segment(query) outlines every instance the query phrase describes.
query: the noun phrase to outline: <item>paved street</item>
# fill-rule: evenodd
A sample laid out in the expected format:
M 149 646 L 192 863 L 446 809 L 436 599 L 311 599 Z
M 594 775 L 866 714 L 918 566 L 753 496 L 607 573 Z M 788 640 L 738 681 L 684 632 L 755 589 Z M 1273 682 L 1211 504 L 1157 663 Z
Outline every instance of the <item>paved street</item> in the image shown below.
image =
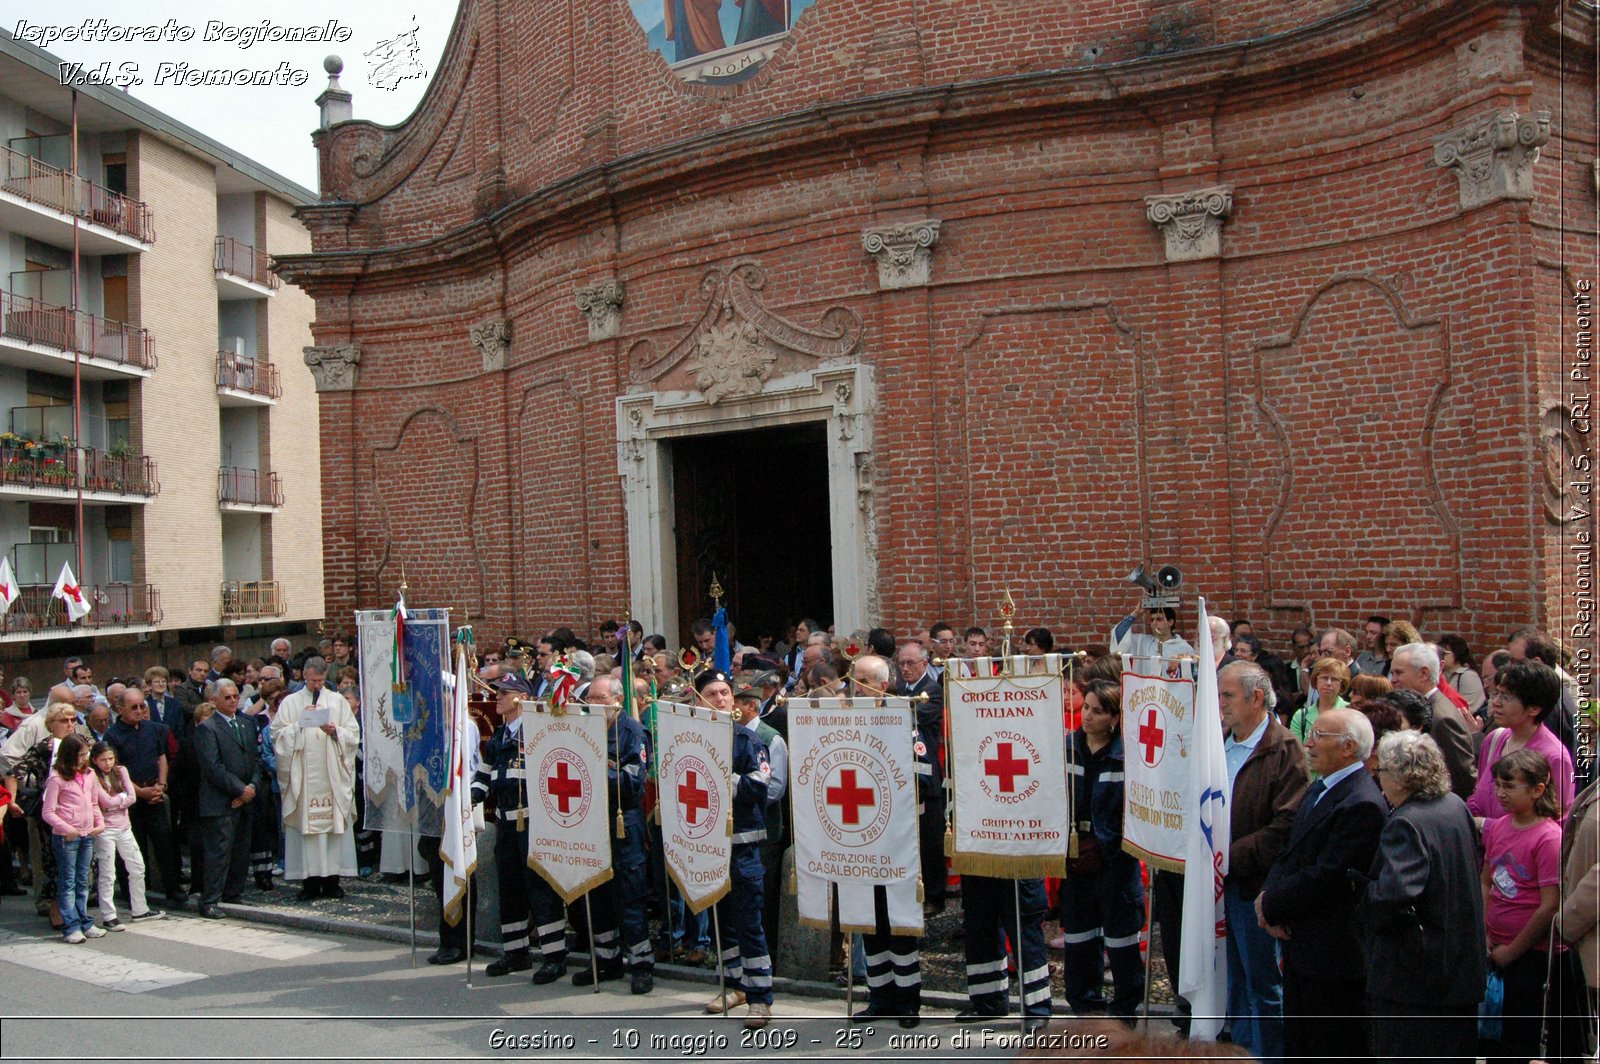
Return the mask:
M 64 944 L 20 897 L 0 907 L 0 1046 L 6 1060 L 93 1056 L 111 1059 L 147 1059 L 180 1056 L 190 1060 L 317 1056 L 324 1059 L 461 1059 L 471 1057 L 554 1059 L 625 1055 L 643 1059 L 788 1057 L 891 1055 L 898 1059 L 942 1059 L 990 1054 L 948 1051 L 959 1027 L 931 1019 L 914 1033 L 938 1037 L 941 1053 L 913 1053 L 897 1028 L 850 1032 L 840 1020 L 841 1002 L 779 994 L 773 1026 L 752 1039 L 734 1022 L 706 1016 L 700 1009 L 715 988 L 664 977 L 648 997 L 631 997 L 624 983 L 606 983 L 598 995 L 563 983 L 534 989 L 523 974 L 493 981 L 475 974 L 476 990 L 465 986 L 465 968 L 411 967 L 408 948 L 335 934 L 311 934 L 229 920 L 210 922 L 180 915 L 76 946 Z M 74 1019 L 71 1041 L 63 1041 L 59 1019 L 34 1019 L 45 1012 Z

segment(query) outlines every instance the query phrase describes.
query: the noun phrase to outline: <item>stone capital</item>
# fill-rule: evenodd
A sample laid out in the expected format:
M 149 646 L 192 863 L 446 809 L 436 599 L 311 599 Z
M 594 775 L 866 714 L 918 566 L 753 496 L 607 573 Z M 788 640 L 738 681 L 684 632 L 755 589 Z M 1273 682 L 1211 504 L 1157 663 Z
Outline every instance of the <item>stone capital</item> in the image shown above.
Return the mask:
M 620 331 L 621 309 L 624 301 L 625 287 L 621 280 L 611 279 L 595 284 L 577 287 L 575 295 L 576 306 L 587 322 L 590 342 L 616 337 Z
M 313 374 L 316 392 L 349 391 L 354 389 L 356 369 L 361 357 L 360 347 L 354 344 L 325 345 L 304 347 L 304 361 Z
M 482 359 L 482 367 L 485 372 L 502 370 L 506 368 L 509 349 L 512 337 L 512 325 L 509 319 L 495 319 L 470 327 L 470 340 L 480 352 Z
M 1145 197 L 1147 218 L 1161 230 L 1164 235 L 1166 262 L 1190 261 L 1221 257 L 1220 232 L 1223 221 L 1231 215 L 1233 207 L 1232 189 L 1228 186 L 1218 186 L 1189 192 Z
M 938 241 L 941 222 L 935 218 L 921 221 L 869 228 L 862 233 L 863 250 L 877 261 L 880 289 L 899 289 L 929 285 L 931 269 L 931 250 Z
M 1519 115 L 1507 110 L 1495 110 L 1459 127 L 1435 142 L 1434 159 L 1436 165 L 1453 171 L 1459 182 L 1460 209 L 1468 210 L 1499 200 L 1529 200 L 1533 198 L 1532 168 L 1539 156 L 1539 148 L 1549 140 L 1551 119 L 1549 110 Z

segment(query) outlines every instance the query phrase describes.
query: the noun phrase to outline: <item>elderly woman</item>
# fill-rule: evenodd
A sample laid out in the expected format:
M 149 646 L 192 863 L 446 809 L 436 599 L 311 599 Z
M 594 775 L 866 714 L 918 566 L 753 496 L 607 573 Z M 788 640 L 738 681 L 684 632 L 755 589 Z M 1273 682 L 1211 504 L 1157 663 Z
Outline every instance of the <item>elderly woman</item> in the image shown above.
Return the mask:
M 1312 693 L 1303 707 L 1295 713 L 1288 728 L 1303 744 L 1307 741 L 1312 725 L 1320 714 L 1330 710 L 1346 708 L 1349 704 L 1345 697 L 1349 690 L 1351 679 L 1348 667 L 1336 658 L 1326 657 L 1318 660 L 1312 667 Z
M 1448 634 L 1440 637 L 1437 642 L 1441 661 L 1441 677 L 1459 692 L 1468 704 L 1468 712 L 1478 715 L 1481 719 L 1487 710 L 1487 697 L 1483 681 L 1477 671 L 1477 663 L 1466 641 L 1460 635 Z
M 1457 1060 L 1470 1064 L 1477 1059 L 1477 1011 L 1487 977 L 1476 828 L 1464 802 L 1452 793 L 1443 757 L 1433 739 L 1419 732 L 1404 731 L 1388 734 L 1378 746 L 1378 782 L 1393 810 L 1381 833 L 1360 913 L 1367 969 L 1371 1052 L 1378 1060 Z
M 51 842 L 53 832 L 41 819 L 41 799 L 61 740 L 72 734 L 88 735 L 78 722 L 76 704 L 58 701 L 47 708 L 42 717 L 43 737 L 29 747 L 13 766 L 3 785 L 15 798 L 15 804 L 8 806 L 6 812 L 13 816 L 26 815 L 31 854 L 38 863 L 34 868 L 36 907 L 41 914 L 48 913 L 53 928 L 60 930 L 62 923 L 55 890 L 56 862 Z
M 1575 789 L 1573 760 L 1560 739 L 1542 723 L 1559 702 L 1562 695 L 1562 685 L 1557 672 L 1540 662 L 1525 661 L 1512 664 L 1499 672 L 1496 693 L 1490 703 L 1490 713 L 1496 728 L 1485 736 L 1479 749 L 1477 785 L 1467 804 L 1474 815 L 1488 819 L 1508 815 L 1495 790 L 1492 768 L 1496 762 L 1511 752 L 1526 748 L 1544 756 L 1550 765 L 1553 790 L 1564 819 L 1572 804 Z

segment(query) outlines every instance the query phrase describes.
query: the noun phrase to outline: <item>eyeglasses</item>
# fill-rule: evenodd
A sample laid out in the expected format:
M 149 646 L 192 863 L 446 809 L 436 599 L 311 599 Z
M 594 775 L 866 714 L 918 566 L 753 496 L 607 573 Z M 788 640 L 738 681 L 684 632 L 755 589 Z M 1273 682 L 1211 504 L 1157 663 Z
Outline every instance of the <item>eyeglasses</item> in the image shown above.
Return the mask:
M 1499 704 L 1508 703 L 1520 703 L 1520 699 L 1502 690 L 1496 690 L 1493 694 L 1489 695 L 1488 702 Z
M 1330 739 L 1343 740 L 1349 738 L 1348 733 L 1340 733 L 1328 732 L 1318 729 L 1314 729 L 1308 734 L 1311 741 L 1319 741 L 1323 739 Z

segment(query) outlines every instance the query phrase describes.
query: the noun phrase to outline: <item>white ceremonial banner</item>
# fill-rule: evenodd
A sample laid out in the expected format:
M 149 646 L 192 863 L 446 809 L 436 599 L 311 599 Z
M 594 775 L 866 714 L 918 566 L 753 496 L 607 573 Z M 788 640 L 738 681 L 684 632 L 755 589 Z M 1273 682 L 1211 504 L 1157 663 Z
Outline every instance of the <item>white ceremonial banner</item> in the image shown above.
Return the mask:
M 658 755 L 658 804 L 666 868 L 691 912 L 699 913 L 717 902 L 728 892 L 732 849 L 732 803 L 731 768 L 733 728 L 731 719 L 710 709 L 658 700 L 656 712 Z
M 949 740 L 946 748 L 954 795 L 952 867 L 957 873 L 1009 878 L 1064 876 L 1070 833 L 1070 819 L 1060 654 L 1037 657 L 981 658 L 954 662 L 945 671 Z
M 1180 678 L 1173 679 L 1160 659 L 1134 658 L 1134 669 L 1123 670 L 1122 731 L 1125 754 L 1125 785 L 1124 850 L 1157 868 L 1181 873 L 1185 866 L 1185 813 L 1191 777 L 1195 687 L 1192 661 L 1178 662 Z M 1139 666 L 1158 675 L 1135 671 Z
M 840 930 L 862 932 L 876 931 L 876 888 L 886 888 L 889 925 L 892 934 L 923 934 L 922 898 L 916 883 L 920 872 L 916 777 L 912 735 L 915 714 L 908 699 L 890 698 L 794 699 L 787 702 L 791 777 L 790 792 L 800 921 L 820 929 L 830 927 L 829 883 L 836 885 Z
M 458 646 L 456 671 L 450 682 L 451 710 L 449 715 L 448 768 L 446 789 L 443 799 L 443 816 L 440 858 L 446 869 L 441 900 L 444 920 L 453 927 L 459 924 L 465 911 L 470 881 L 477 865 L 477 830 L 482 828 L 481 808 L 472 802 L 471 786 L 480 764 L 479 733 L 468 711 L 468 667 L 464 648 Z
M 1216 673 L 1205 599 L 1198 599 L 1199 664 L 1194 704 L 1191 776 L 1185 793 L 1185 853 L 1190 873 L 1185 876 L 1183 894 L 1183 928 L 1177 989 L 1191 1004 L 1192 1020 L 1189 1036 L 1192 1041 L 1216 1041 L 1229 1003 L 1224 885 L 1229 866 L 1231 835 L 1230 784 L 1227 771 Z
M 607 796 L 607 752 L 605 715 L 547 711 L 542 703 L 524 701 L 522 712 L 528 806 L 528 863 L 569 904 L 613 876 Z

